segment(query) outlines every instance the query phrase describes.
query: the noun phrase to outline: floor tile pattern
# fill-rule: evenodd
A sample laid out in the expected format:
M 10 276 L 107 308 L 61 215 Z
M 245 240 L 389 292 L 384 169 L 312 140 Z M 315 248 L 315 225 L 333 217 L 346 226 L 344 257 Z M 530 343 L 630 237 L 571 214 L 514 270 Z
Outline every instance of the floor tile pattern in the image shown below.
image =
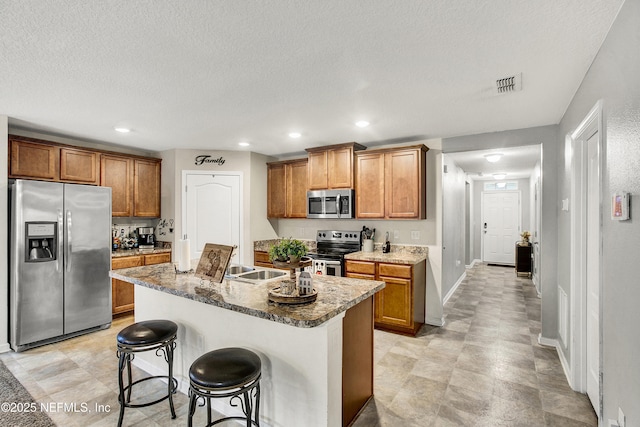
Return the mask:
M 555 350 L 536 344 L 540 328 L 540 302 L 530 279 L 515 276 L 513 268 L 479 265 L 467 270 L 467 276 L 445 306 L 445 326 L 441 328 L 425 325 L 415 338 L 375 331 L 375 395 L 355 423 L 353 427 L 414 426 L 597 426 L 597 419 L 586 396 L 572 391 L 568 385 Z M 46 411 L 58 426 L 115 426 L 118 420 L 116 334 L 134 320 L 131 316 L 115 319 L 110 329 L 20 353 L 1 353 L 0 358 L 38 402 L 87 403 L 89 411 Z M 178 419 L 171 421 L 167 401 L 144 409 L 126 409 L 124 425 L 149 427 L 186 425 L 187 397 L 179 392 L 174 399 Z M 147 398 L 159 387 L 151 381 L 134 392 L 133 399 Z M 195 425 L 206 425 L 204 409 L 196 411 Z M 145 374 L 134 367 L 134 380 Z
M 587 397 L 570 389 L 555 349 L 538 345 L 538 336 L 541 330 L 540 301 L 530 278 L 516 276 L 513 268 L 480 264 L 466 271 L 466 277 L 445 306 L 445 326 L 440 328 L 425 325 L 414 339 L 375 330 L 375 396 L 355 423 L 354 427 L 412 426 L 573 426 L 578 427 L 597 426 L 597 418 Z

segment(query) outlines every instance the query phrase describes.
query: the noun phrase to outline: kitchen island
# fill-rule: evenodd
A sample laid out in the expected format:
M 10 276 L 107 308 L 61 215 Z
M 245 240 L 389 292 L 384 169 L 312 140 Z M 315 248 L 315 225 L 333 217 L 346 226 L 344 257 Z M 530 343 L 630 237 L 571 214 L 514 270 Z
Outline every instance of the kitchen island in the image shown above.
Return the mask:
M 230 278 L 220 283 L 212 283 L 194 274 L 175 274 L 173 263 L 163 264 L 110 271 L 111 277 L 136 284 L 136 321 L 159 319 L 171 320 L 180 325 L 174 362 L 174 372 L 182 392 L 188 393 L 188 371 L 192 362 L 205 352 L 225 347 L 244 347 L 257 353 L 262 361 L 260 419 L 263 426 L 335 426 L 348 425 L 373 394 L 373 295 L 384 287 L 384 282 L 314 275 L 313 286 L 318 292 L 318 299 L 310 304 L 298 306 L 278 305 L 268 301 L 268 291 L 278 286 L 278 280 L 246 281 Z M 140 353 L 133 362 L 154 376 L 167 369 L 164 360 L 152 354 Z M 240 415 L 224 399 L 213 400 L 214 409 L 227 415 Z

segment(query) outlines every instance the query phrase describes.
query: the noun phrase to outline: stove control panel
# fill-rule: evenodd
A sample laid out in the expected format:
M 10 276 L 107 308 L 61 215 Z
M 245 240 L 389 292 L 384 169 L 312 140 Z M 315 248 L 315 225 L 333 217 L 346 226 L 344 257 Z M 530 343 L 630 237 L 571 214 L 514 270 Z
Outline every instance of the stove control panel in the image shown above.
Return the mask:
M 327 230 L 319 230 L 317 234 L 316 242 L 328 242 L 351 243 L 359 243 L 360 241 L 361 231 L 349 231 Z

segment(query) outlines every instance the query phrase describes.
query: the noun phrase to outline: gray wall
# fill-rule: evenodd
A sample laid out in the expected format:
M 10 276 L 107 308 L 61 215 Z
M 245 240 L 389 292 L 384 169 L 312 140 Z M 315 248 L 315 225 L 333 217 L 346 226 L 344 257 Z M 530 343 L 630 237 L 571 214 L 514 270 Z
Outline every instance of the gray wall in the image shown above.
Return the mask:
M 466 173 L 448 156 L 443 154 L 443 166 L 447 170 L 442 176 L 442 203 L 443 209 L 442 232 L 442 296 L 444 300 L 465 271 L 465 249 L 466 245 L 465 238 L 465 199 Z
M 0 310 L 3 314 L 0 317 L 0 352 L 10 351 L 8 332 L 9 328 L 8 291 L 8 217 L 8 161 L 9 157 L 8 152 L 8 117 L 0 114 L 0 221 L 0 242 L 4 242 L 0 245 Z
M 600 98 L 604 100 L 606 169 L 603 178 L 603 264 L 601 297 L 603 338 L 603 369 L 604 421 L 617 418 L 618 406 L 625 412 L 628 426 L 640 426 L 640 369 L 638 362 L 640 347 L 640 311 L 638 307 L 640 300 L 638 249 L 638 238 L 640 234 L 640 176 L 638 169 L 640 156 L 640 0 L 626 0 L 618 16 L 585 78 L 561 121 L 557 150 L 551 154 L 559 158 L 559 200 L 570 196 L 570 169 L 565 165 L 564 136 L 575 129 Z M 619 222 L 610 220 L 610 194 L 619 191 L 632 192 L 631 221 Z M 559 259 L 569 260 L 569 215 L 559 215 Z M 569 295 L 569 263 L 558 263 L 558 282 Z

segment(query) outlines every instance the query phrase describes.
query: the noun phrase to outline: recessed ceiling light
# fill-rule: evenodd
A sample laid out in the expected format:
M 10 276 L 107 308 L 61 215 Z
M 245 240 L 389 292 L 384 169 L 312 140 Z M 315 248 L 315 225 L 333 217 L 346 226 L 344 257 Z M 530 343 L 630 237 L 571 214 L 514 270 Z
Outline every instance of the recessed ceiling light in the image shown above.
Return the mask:
M 365 127 L 369 126 L 370 123 L 369 122 L 364 120 L 360 120 L 360 121 L 355 122 L 355 125 L 361 128 L 365 128 Z
M 250 145 L 250 143 L 246 142 L 239 142 L 238 145 L 244 147 L 246 147 Z
M 297 132 L 291 132 L 287 135 L 291 138 L 292 138 L 296 139 L 301 137 L 301 133 Z
M 500 180 L 505 179 L 506 175 L 506 173 L 495 173 L 494 175 L 493 173 L 493 178 L 497 180 Z
M 129 128 L 121 127 L 114 127 L 115 131 L 122 133 L 129 133 L 131 130 Z
M 494 154 L 489 154 L 485 155 L 485 157 L 487 161 L 492 163 L 497 162 L 500 160 L 503 155 L 502 153 L 492 153 Z

